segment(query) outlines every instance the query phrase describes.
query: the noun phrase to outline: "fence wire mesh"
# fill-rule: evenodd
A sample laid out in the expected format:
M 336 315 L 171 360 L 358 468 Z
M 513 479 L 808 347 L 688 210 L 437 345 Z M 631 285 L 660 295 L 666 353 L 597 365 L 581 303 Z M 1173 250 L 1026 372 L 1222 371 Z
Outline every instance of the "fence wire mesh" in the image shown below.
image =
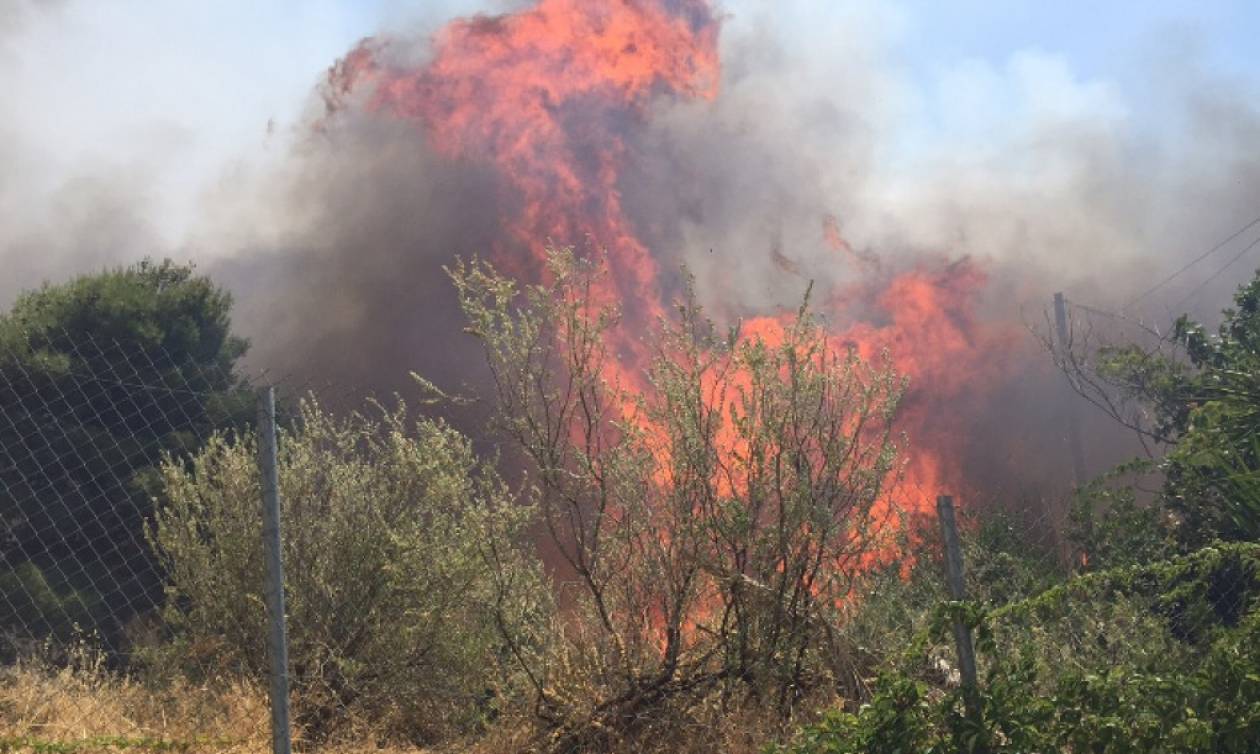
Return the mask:
M 196 651 L 169 652 L 180 606 L 167 599 L 166 565 L 153 541 L 155 505 L 161 491 L 163 468 L 182 465 L 217 432 L 245 428 L 254 418 L 255 394 L 235 372 L 203 354 L 217 354 L 216 344 L 101 341 L 86 334 L 41 330 L 0 342 L 0 658 L 4 663 L 0 694 L 0 744 L 6 748 L 91 747 L 106 741 L 116 745 L 201 745 L 219 751 L 242 747 L 265 750 L 269 735 L 266 691 L 252 680 L 198 658 Z M 263 646 L 265 636 L 244 637 Z
M 285 561 L 286 620 L 292 653 L 286 669 L 298 748 L 435 738 L 490 704 L 489 667 L 505 659 L 492 656 L 493 629 L 483 617 L 479 540 L 468 533 L 465 512 L 499 491 L 485 475 L 470 442 L 445 424 L 426 420 L 399 401 L 365 399 L 363 392 L 291 376 L 245 375 L 220 357 L 222 344 L 182 340 L 149 343 L 130 335 L 123 341 L 36 328 L 0 341 L 0 750 L 272 751 L 273 630 L 265 546 L 260 398 L 274 394 L 278 446 L 279 546 Z M 480 515 L 484 525 L 521 518 L 505 505 Z
M 354 391 L 318 390 L 337 410 L 299 402 L 310 386 L 286 380 L 247 378 L 211 357 L 217 344 L 116 342 L 58 331 L 0 342 L 0 750 L 86 751 L 112 747 L 258 752 L 271 750 L 261 473 L 257 465 L 257 385 L 281 382 L 282 443 L 279 474 L 294 661 L 292 671 L 299 745 L 309 746 L 345 730 L 368 741 L 353 721 L 379 718 L 418 737 L 439 735 L 432 721 L 486 713 L 493 701 L 482 665 L 497 660 L 481 646 L 486 595 L 472 588 L 477 539 L 468 535 L 462 514 L 477 474 L 472 447 L 434 424 L 417 433 L 403 408 L 379 403 L 359 415 L 344 409 L 364 405 Z M 1094 491 L 1099 503 L 1082 548 L 1065 545 L 1069 514 L 1043 501 L 1021 516 L 979 514 L 960 499 L 967 598 L 976 611 L 980 684 L 988 714 L 1004 689 L 1059 699 L 1064 710 L 1082 699 L 1120 694 L 1126 684 L 1146 684 L 1150 701 L 1162 693 L 1198 715 L 1191 685 L 1168 686 L 1167 678 L 1197 678 L 1260 604 L 1260 554 L 1253 545 L 1215 546 L 1191 553 L 1161 550 L 1153 509 Z M 870 700 L 881 673 L 896 671 L 943 695 L 960 684 L 956 649 L 938 617 L 953 603 L 935 564 L 940 532 L 930 525 L 912 562 L 867 575 L 840 630 L 853 648 L 853 668 L 840 692 L 851 707 Z M 1153 544 L 1124 561 L 1108 562 L 1102 526 L 1114 537 Z M 437 456 L 454 471 L 435 475 L 428 462 Z

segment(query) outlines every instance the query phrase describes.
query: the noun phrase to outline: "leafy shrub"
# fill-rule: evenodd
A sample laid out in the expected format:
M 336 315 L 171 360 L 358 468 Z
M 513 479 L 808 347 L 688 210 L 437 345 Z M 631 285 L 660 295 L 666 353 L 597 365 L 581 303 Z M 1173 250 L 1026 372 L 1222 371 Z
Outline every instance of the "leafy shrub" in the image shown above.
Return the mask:
M 1122 424 L 1135 430 L 1150 450 L 1167 450 L 1158 466 L 1164 473 L 1164 485 L 1156 502 L 1178 519 L 1173 531 L 1184 550 L 1196 549 L 1216 540 L 1260 541 L 1260 406 L 1260 277 L 1259 273 L 1237 291 L 1214 334 L 1185 315 L 1175 321 L 1168 336 L 1159 338 L 1151 345 L 1128 342 L 1092 348 L 1088 343 L 1056 351 L 1056 358 L 1076 389 Z
M 1140 478 L 1156 471 L 1155 463 L 1135 461 L 1120 466 L 1078 488 L 1074 494 L 1070 510 L 1067 537 L 1075 549 L 1079 560 L 1075 565 L 1082 570 L 1098 571 L 1124 566 L 1154 563 L 1172 556 L 1179 551 L 1176 530 L 1179 522 L 1157 501 L 1139 502 L 1137 491 Z
M 543 616 L 547 603 L 539 569 L 519 544 L 530 510 L 517 504 L 494 472 L 477 461 L 467 439 L 437 420 L 410 421 L 405 406 L 337 420 L 309 399 L 300 406 L 297 428 L 280 435 L 279 470 L 291 667 L 298 720 L 309 738 L 325 737 L 349 721 L 367 720 L 391 734 L 422 741 L 467 728 L 494 710 L 496 698 L 513 693 L 502 672 L 500 632 L 512 635 Z M 150 538 L 170 573 L 167 616 L 176 640 L 157 651 L 156 661 L 183 663 L 193 673 L 242 672 L 260 678 L 266 673 L 263 559 L 256 440 L 252 435 L 220 434 L 186 465 L 172 460 L 163 467 L 164 495 Z
M 165 453 L 193 452 L 214 430 L 243 425 L 252 413 L 253 396 L 236 368 L 248 345 L 231 333 L 231 297 L 190 266 L 147 261 L 23 293 L 0 319 L 0 517 L 5 535 L 0 538 L 0 570 L 33 591 L 34 601 L 14 611 L 0 612 L 0 630 L 21 639 L 62 638 L 80 629 L 99 635 L 113 651 L 125 649 L 123 628 L 132 618 L 150 611 L 162 600 L 162 574 L 143 538 L 150 515 L 155 469 Z
M 792 743 L 772 749 L 783 754 L 854 754 L 858 752 L 1067 751 L 1106 754 L 1152 754 L 1158 752 L 1251 752 L 1260 736 L 1260 548 L 1250 544 L 1207 548 L 1191 555 L 1139 568 L 1121 568 L 1080 578 L 986 615 L 970 610 L 985 671 L 982 678 L 983 727 L 964 715 L 961 689 L 919 671 L 912 655 L 903 669 L 881 676 L 870 701 L 856 711 L 834 711 L 818 724 L 806 727 Z M 942 634 L 951 611 L 943 611 L 934 625 Z M 1234 584 L 1235 590 L 1223 599 L 1220 583 Z M 925 646 L 918 642 L 909 654 L 921 657 Z

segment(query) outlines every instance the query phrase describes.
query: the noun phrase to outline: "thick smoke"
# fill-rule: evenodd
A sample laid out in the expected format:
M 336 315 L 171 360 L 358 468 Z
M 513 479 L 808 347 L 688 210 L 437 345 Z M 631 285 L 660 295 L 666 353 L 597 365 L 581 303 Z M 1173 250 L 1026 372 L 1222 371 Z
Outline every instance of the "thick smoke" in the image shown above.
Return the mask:
M 923 91 L 912 91 L 872 46 L 867 30 L 888 22 L 835 12 L 833 28 L 814 20 L 811 36 L 803 41 L 782 13 L 769 11 L 734 21 L 725 32 L 723 93 L 716 102 L 667 105 L 640 147 L 642 190 L 628 193 L 646 203 L 642 215 L 658 218 L 681 206 L 680 220 L 658 244 L 696 269 L 700 283 L 724 281 L 735 290 L 712 290 L 713 302 L 729 302 L 734 292 L 754 306 L 791 304 L 802 278 L 846 283 L 870 269 L 824 244 L 819 222 L 824 213 L 834 214 L 846 243 L 897 266 L 934 256 L 977 258 L 994 277 L 988 302 L 995 317 L 1019 318 L 1019 307 L 1038 307 L 1056 287 L 1114 308 L 1254 217 L 1260 204 L 1260 156 L 1254 151 L 1260 114 L 1245 83 L 1216 80 L 1177 48 L 1148 64 L 1162 92 L 1141 118 L 1112 84 L 1078 79 L 1061 59 L 1044 53 L 1020 52 L 1000 67 L 974 62 L 945 73 Z M 1232 275 L 1188 305 L 1209 301 L 1207 313 L 1249 269 L 1241 262 Z M 1201 278 L 1190 277 L 1182 288 L 1152 300 L 1141 314 L 1160 316 Z M 1176 60 L 1179 76 L 1164 76 Z
M 0 287 L 0 307 L 6 307 L 20 290 L 36 287 L 46 280 L 59 280 L 84 271 L 114 265 L 140 257 L 170 255 L 168 247 L 150 226 L 145 209 L 151 206 L 141 179 L 124 168 L 106 165 L 82 169 L 42 191 L 32 192 L 29 177 L 39 175 L 40 166 L 27 161 L 31 153 L 17 139 L 6 139 L 0 131 L 0 162 L 7 167 L 0 176 L 0 263 L 5 275 Z
M 1243 257 L 1228 273 L 1207 281 L 1247 240 L 1156 293 L 1133 301 L 1159 279 L 1254 217 L 1260 207 L 1260 162 L 1253 149 L 1260 117 L 1239 83 L 1215 80 L 1178 49 L 1152 65 L 1152 77 L 1176 55 L 1181 75 L 1161 78 L 1164 119 L 1155 131 L 1145 130 L 1113 85 L 1077 79 L 1061 59 L 1042 53 L 1020 53 L 999 68 L 972 62 L 944 75 L 934 89 L 935 102 L 913 102 L 868 44 L 855 37 L 853 18 L 819 33 L 827 48 L 796 42 L 778 14 L 767 13 L 728 30 L 722 96 L 715 102 L 667 105 L 639 144 L 640 163 L 626 197 L 638 216 L 651 218 L 649 245 L 692 268 L 710 309 L 739 317 L 796 304 L 807 278 L 844 296 L 862 296 L 852 285 L 914 266 L 970 257 L 990 275 L 981 310 L 989 321 L 1024 323 L 1045 332 L 1044 310 L 1054 290 L 1067 290 L 1072 298 L 1164 326 L 1182 310 L 1209 321 L 1260 256 Z M 942 427 L 961 430 L 954 442 L 969 479 L 994 497 L 1028 500 L 1062 488 L 1071 475 L 1063 417 L 1080 407 L 1031 333 L 1008 352 L 994 353 L 1008 377 L 954 405 L 936 406 Z M 1095 474 L 1139 448 L 1100 413 L 1082 415 L 1088 471 Z M 819 223 L 825 214 L 833 215 L 846 246 L 841 252 L 825 241 Z M 992 371 L 993 363 L 958 363 L 958 372 L 979 375 Z
M 980 309 L 993 322 L 1037 325 L 1052 292 L 1114 310 L 1254 216 L 1260 204 L 1260 119 L 1250 82 L 1218 80 L 1177 44 L 1143 62 L 1154 96 L 1137 104 L 1113 84 L 1081 78 L 1052 53 L 1023 52 L 998 65 L 972 61 L 923 81 L 895 61 L 897 19 L 883 4 L 785 2 L 730 4 L 722 35 L 723 81 L 715 101 L 657 101 L 648 113 L 623 125 L 630 152 L 621 197 L 636 230 L 668 272 L 684 264 L 695 274 L 703 301 L 718 317 L 732 318 L 794 307 L 811 279 L 823 296 L 855 296 L 854 312 L 862 314 L 862 295 L 896 272 L 970 258 L 990 276 Z M 413 369 L 449 389 L 480 381 L 475 344 L 465 336 L 442 265 L 510 242 L 500 230 L 507 194 L 484 167 L 436 157 L 417 127 L 351 107 L 329 117 L 315 92 L 311 112 L 274 163 L 229 174 L 206 200 L 198 228 L 179 256 L 228 255 L 207 268 L 238 294 L 238 324 L 254 342 L 253 365 L 300 379 L 328 380 L 351 392 L 401 390 Z M 0 179 L 0 261 L 19 284 L 158 248 L 146 228 L 142 181 L 72 183 L 30 200 L 19 194 L 38 167 L 20 147 Z M 997 494 L 1035 496 L 1040 480 L 1066 477 L 1061 417 L 1067 397 L 1031 334 L 1004 356 L 1009 377 L 982 402 L 955 408 L 973 418 L 959 446 L 969 468 Z M 1220 257 L 1134 306 L 1133 313 L 1161 322 L 1178 308 L 1208 317 L 1256 263 L 1246 258 L 1201 291 L 1195 287 L 1223 261 Z M 1098 420 L 1085 433 L 1093 471 L 1129 450 Z M 409 24 L 393 47 L 421 61 L 427 56 L 427 33 Z M 824 230 L 828 221 L 844 244 L 828 243 Z M 588 239 L 554 239 L 583 246 Z
M 372 116 L 349 114 L 306 139 L 279 173 L 267 176 L 248 206 L 229 213 L 247 229 L 267 228 L 255 238 L 245 230 L 240 255 L 218 264 L 211 273 L 228 283 L 238 296 L 237 319 L 254 340 L 253 363 L 286 379 L 327 381 L 346 390 L 385 392 L 406 389 L 413 369 L 446 388 L 462 388 L 478 363 L 474 340 L 464 335 L 453 288 L 443 268 L 459 256 L 469 258 L 483 253 L 499 240 L 500 206 L 493 176 L 475 166 L 442 161 L 426 148 L 423 137 L 407 126 Z

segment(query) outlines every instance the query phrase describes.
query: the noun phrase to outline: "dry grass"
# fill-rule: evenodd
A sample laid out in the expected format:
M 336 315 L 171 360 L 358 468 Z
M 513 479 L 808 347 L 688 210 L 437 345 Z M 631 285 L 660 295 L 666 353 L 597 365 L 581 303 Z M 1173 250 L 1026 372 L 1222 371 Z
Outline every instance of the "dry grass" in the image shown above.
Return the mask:
M 199 685 L 180 680 L 158 684 L 117 675 L 93 664 L 58 669 L 27 662 L 0 671 L 0 753 L 76 754 L 173 752 L 180 754 L 267 754 L 271 751 L 269 710 L 265 690 L 244 681 Z M 607 754 L 716 754 L 757 754 L 776 734 L 776 722 L 749 713 L 721 714 L 715 710 L 667 725 L 635 741 L 612 742 Z M 525 718 L 505 719 L 474 741 L 448 744 L 429 754 L 507 754 L 545 750 L 544 740 Z M 383 746 L 366 730 L 357 732 L 355 741 L 324 745 L 315 750 L 295 740 L 295 750 L 325 754 L 422 754 L 422 750 L 403 746 Z
M 714 704 L 703 704 L 684 713 L 664 709 L 654 710 L 651 721 L 645 719 L 634 736 L 622 737 L 612 733 L 597 744 L 588 744 L 576 754 L 762 754 L 770 743 L 784 740 L 801 724 L 817 720 L 816 714 L 804 714 L 796 721 L 785 721 L 772 710 L 747 705 L 723 711 Z M 444 747 L 441 754 L 555 754 L 554 738 L 536 727 L 529 718 L 502 720 L 478 740 L 460 746 Z
M 200 687 L 183 682 L 168 683 L 161 689 L 95 668 L 48 669 L 33 665 L 19 665 L 5 670 L 0 679 L 0 749 L 82 753 L 104 751 L 265 752 L 269 747 L 269 713 L 264 693 L 241 683 L 227 683 L 218 688 Z
M 271 750 L 269 710 L 265 690 L 245 682 L 226 682 L 204 686 L 178 681 L 157 685 L 112 674 L 98 667 L 50 668 L 25 663 L 0 671 L 0 752 L 37 752 L 41 754 L 71 754 L 173 752 L 180 754 L 268 754 Z M 417 749 L 385 748 L 373 744 L 322 746 L 319 754 L 354 754 L 371 751 L 377 754 L 417 754 Z M 301 741 L 295 741 L 295 748 L 302 751 Z

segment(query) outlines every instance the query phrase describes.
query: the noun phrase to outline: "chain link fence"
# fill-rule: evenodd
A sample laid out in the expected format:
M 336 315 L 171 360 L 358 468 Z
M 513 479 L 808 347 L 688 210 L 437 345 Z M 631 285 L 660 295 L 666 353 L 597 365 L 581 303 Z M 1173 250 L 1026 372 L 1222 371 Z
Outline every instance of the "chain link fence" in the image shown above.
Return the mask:
M 59 331 L 0 345 L 0 750 L 87 751 L 124 748 L 262 752 L 287 747 L 285 707 L 269 704 L 269 696 L 288 700 L 287 676 L 278 630 L 278 560 L 268 560 L 263 539 L 286 551 L 297 659 L 293 664 L 298 732 L 329 731 L 364 708 L 385 710 L 419 732 L 431 720 L 486 714 L 493 697 L 478 670 L 490 655 L 469 640 L 481 624 L 473 584 L 476 540 L 416 509 L 417 490 L 450 488 L 450 509 L 466 506 L 475 453 L 435 425 L 399 446 L 372 445 L 409 434 L 404 414 L 376 404 L 374 418 L 335 419 L 286 389 L 280 407 L 281 442 L 289 425 L 304 427 L 276 474 L 274 436 L 257 430 L 275 425 L 259 384 L 184 347 L 105 341 Z M 1112 563 L 1093 523 L 1083 552 L 1067 551 L 1050 533 L 1068 528 L 1061 513 L 979 522 L 962 505 L 953 591 L 939 573 L 921 579 L 893 567 L 882 581 L 873 575 L 843 631 L 854 640 L 853 702 L 875 694 L 877 672 L 895 670 L 941 695 L 970 685 L 965 714 L 1011 731 L 1016 713 L 1057 725 L 1074 710 L 1111 705 L 1125 725 L 1167 700 L 1169 719 L 1202 715 L 1233 688 L 1227 657 L 1260 604 L 1260 554 L 1253 545 L 1216 546 L 1189 553 L 1139 550 L 1127 542 L 1157 543 L 1155 512 L 1129 500 L 1102 496 L 1111 535 L 1132 558 Z M 356 466 L 356 453 L 372 446 L 402 466 Z M 291 535 L 279 537 L 280 512 L 264 516 L 269 491 L 287 495 L 283 520 Z M 917 557 L 928 566 L 941 535 L 934 526 Z M 425 477 L 435 453 L 459 477 Z M 1048 706 L 1014 704 L 1019 693 L 1055 700 Z M 339 498 L 347 482 L 329 461 L 345 462 L 351 491 Z M 412 609 L 440 598 L 444 612 Z M 430 494 L 425 506 L 446 504 Z
M 216 362 L 217 344 L 102 341 L 83 334 L 35 329 L 23 337 L 0 342 L 0 750 L 266 751 L 433 742 L 478 729 L 495 710 L 498 683 L 511 659 L 501 653 L 488 605 L 521 602 L 521 620 L 532 620 L 546 594 L 540 567 L 515 548 L 493 553 L 517 578 L 509 595 L 488 571 L 487 537 L 492 531 L 519 542 L 528 516 L 466 437 L 446 423 L 410 410 L 403 401 L 365 401 L 362 393 L 271 376 L 249 377 Z
M 940 527 L 926 544 L 918 574 L 876 583 L 846 627 L 861 646 L 878 646 L 883 660 L 870 665 L 865 699 L 845 706 L 860 715 L 811 729 L 797 745 L 780 750 L 804 754 L 849 750 L 858 742 L 904 745 L 910 750 L 1007 751 L 1253 751 L 1260 732 L 1260 643 L 1260 543 L 1222 540 L 1192 549 L 1159 540 L 1160 508 L 1136 502 L 1122 485 L 1109 497 L 1097 481 L 1079 492 L 1074 519 L 1087 509 L 1092 519 L 1061 524 L 1067 536 L 1089 534 L 1084 546 L 1062 547 L 1049 536 L 1049 521 L 998 514 L 955 513 L 952 499 L 938 500 Z M 880 635 L 891 627 L 896 638 Z
M 216 664 L 213 652 L 200 661 L 196 647 L 182 647 L 177 659 L 168 648 L 178 635 L 179 604 L 167 597 L 167 565 L 155 541 L 154 513 L 162 494 L 163 474 L 186 464 L 217 433 L 246 430 L 256 419 L 254 388 L 229 368 L 200 358 L 196 347 L 171 349 L 160 343 L 104 342 L 85 335 L 43 331 L 38 335 L 0 343 L 0 661 L 0 744 L 5 750 L 54 746 L 70 752 L 98 747 L 173 746 L 220 751 L 268 749 L 270 731 L 266 690 L 253 679 Z M 266 635 L 242 633 L 243 640 L 265 645 Z

